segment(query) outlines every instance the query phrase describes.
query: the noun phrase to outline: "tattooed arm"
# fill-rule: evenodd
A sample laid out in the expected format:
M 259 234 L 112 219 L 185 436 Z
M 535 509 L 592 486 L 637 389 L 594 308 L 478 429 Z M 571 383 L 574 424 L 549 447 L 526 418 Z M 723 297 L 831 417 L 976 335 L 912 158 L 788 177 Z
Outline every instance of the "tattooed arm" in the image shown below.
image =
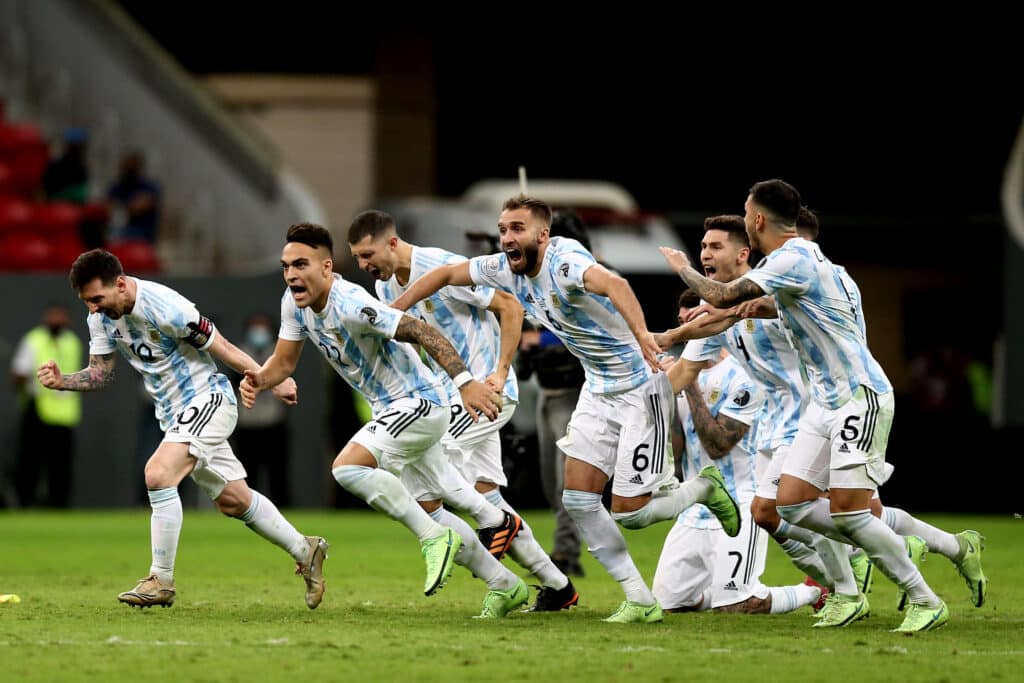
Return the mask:
M 716 418 L 711 415 L 698 386 L 694 383 L 686 387 L 685 392 L 694 422 L 695 430 L 701 442 L 711 459 L 718 459 L 727 455 L 731 450 L 743 437 L 749 429 L 748 425 L 722 414 Z
M 743 277 L 728 283 L 721 283 L 710 280 L 699 273 L 690 264 L 689 259 L 684 252 L 666 247 L 659 248 L 670 265 L 680 278 L 704 300 L 718 308 L 728 308 L 742 302 L 766 295 L 761 287 L 752 281 Z
M 109 385 L 113 378 L 114 357 L 111 353 L 102 355 L 90 355 L 90 361 L 88 367 L 73 374 L 61 374 L 60 370 L 55 361 L 51 360 L 41 366 L 37 372 L 37 377 L 43 386 L 51 389 L 84 392 L 101 389 Z
M 468 374 L 467 367 L 451 343 L 435 329 L 425 323 L 406 314 L 402 316 L 394 335 L 396 341 L 416 343 L 454 380 L 464 373 Z M 471 378 L 458 386 L 464 404 L 475 422 L 481 413 L 494 420 L 502 406 L 501 397 L 486 385 Z

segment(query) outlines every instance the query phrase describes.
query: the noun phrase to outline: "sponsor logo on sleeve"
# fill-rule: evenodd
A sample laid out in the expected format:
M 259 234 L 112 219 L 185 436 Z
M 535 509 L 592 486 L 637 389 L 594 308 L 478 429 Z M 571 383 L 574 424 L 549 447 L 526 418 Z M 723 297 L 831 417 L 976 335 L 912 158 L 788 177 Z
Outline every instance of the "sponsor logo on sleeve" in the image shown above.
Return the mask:
M 747 405 L 750 401 L 751 396 L 748 390 L 742 390 L 734 397 L 733 401 L 736 405 L 742 407 Z
M 364 307 L 360 310 L 360 318 L 365 320 L 372 325 L 376 324 L 378 313 L 374 308 L 368 306 Z

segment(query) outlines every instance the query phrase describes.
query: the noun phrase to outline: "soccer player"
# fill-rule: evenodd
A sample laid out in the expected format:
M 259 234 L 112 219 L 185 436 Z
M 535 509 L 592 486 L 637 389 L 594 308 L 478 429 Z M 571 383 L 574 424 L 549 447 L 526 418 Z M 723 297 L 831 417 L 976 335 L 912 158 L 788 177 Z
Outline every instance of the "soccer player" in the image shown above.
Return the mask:
M 152 562 L 148 575 L 118 597 L 121 602 L 138 607 L 170 606 L 175 602 L 174 565 L 183 516 L 177 485 L 188 474 L 224 514 L 242 520 L 248 527 L 290 554 L 306 584 L 305 604 L 312 610 L 320 604 L 325 589 L 321 570 L 329 546 L 323 538 L 301 535 L 267 497 L 247 487 L 245 471 L 227 441 L 237 421 L 236 399 L 228 379 L 216 370 L 215 358 L 240 373 L 257 369 L 259 364 L 227 340 L 187 299 L 166 286 L 126 275 L 117 257 L 99 248 L 79 255 L 70 271 L 70 283 L 89 310 L 90 358 L 87 369 L 64 375 L 53 360 L 37 370 L 41 384 L 56 390 L 91 391 L 103 388 L 112 381 L 115 349 L 143 376 L 145 388 L 153 399 L 164 438 L 145 466 L 145 480 L 152 509 L 151 526 Z M 296 403 L 296 384 L 289 377 L 273 393 L 286 404 Z
M 794 226 L 801 206 L 800 193 L 782 180 L 755 183 L 746 199 L 744 220 L 751 246 L 768 254 L 763 265 L 730 282 L 713 282 L 696 271 L 683 251 L 661 248 L 671 266 L 700 297 L 720 309 L 773 293 L 779 314 L 792 338 L 812 394 L 783 467 L 777 498 L 779 516 L 789 522 L 863 548 L 876 566 L 908 594 L 910 607 L 897 632 L 928 631 L 948 622 L 948 607 L 931 589 L 907 555 L 903 540 L 870 512 L 870 497 L 892 472 L 884 457 L 893 411 L 893 391 L 888 379 L 867 348 L 862 325 L 863 313 L 850 294 L 850 275 L 835 268 L 816 244 L 798 237 Z M 849 623 L 868 613 L 865 595 L 836 593 L 826 607 L 831 621 Z M 821 497 L 826 488 L 831 493 L 828 501 Z
M 685 454 L 682 460 L 685 480 L 694 477 L 704 467 L 711 465 L 720 468 L 730 493 L 739 503 L 744 523 L 738 536 L 731 538 L 722 533 L 721 526 L 703 506 L 693 505 L 681 514 L 665 540 L 652 588 L 660 603 L 670 611 L 699 611 L 711 609 L 741 613 L 786 613 L 819 601 L 823 592 L 817 586 L 801 585 L 768 588 L 759 581 L 765 565 L 768 538 L 751 520 L 750 504 L 755 494 L 756 443 L 758 429 L 769 424 L 764 418 L 765 394 L 746 374 L 738 361 L 722 351 L 719 360 L 707 360 L 696 381 L 682 387 L 681 373 L 667 372 L 675 390 L 686 394 L 677 398 L 677 409 L 685 440 Z
M 687 506 L 701 501 L 711 509 L 731 537 L 739 533 L 739 511 L 716 467 L 705 468 L 699 477 L 680 485 L 674 477 L 668 436 L 673 394 L 664 373 L 657 372 L 658 348 L 646 326 L 641 308 L 627 282 L 598 264 L 577 240 L 549 236 L 551 210 L 543 201 L 520 195 L 505 202 L 498 223 L 502 253 L 441 266 L 419 277 L 393 305 L 404 311 L 446 286 L 488 286 L 513 294 L 531 317 L 552 331 L 583 364 L 587 380 L 565 436 L 557 443 L 566 455 L 564 503 L 593 554 L 625 591 L 625 600 L 607 621 L 649 623 L 662 620 L 662 610 L 635 565 L 615 521 L 632 529 L 675 518 Z M 602 506 L 601 493 L 613 473 L 612 515 Z
M 459 393 L 443 371 L 436 374 L 443 380 L 451 401 L 451 425 L 440 442 L 445 453 L 466 481 L 472 482 L 491 504 L 518 517 L 514 509 L 503 499 L 499 487 L 508 485 L 502 464 L 499 430 L 511 419 L 518 403 L 518 385 L 512 364 L 522 330 L 523 309 L 512 295 L 486 287 L 446 287 L 409 309 L 409 313 L 444 333 L 474 376 L 483 379 L 492 390 L 502 395 L 502 408 L 496 420 L 474 422 L 460 401 Z M 466 261 L 465 257 L 440 249 L 412 245 L 398 237 L 393 217 L 384 212 L 371 210 L 358 214 L 350 226 L 348 237 L 349 247 L 360 268 L 374 277 L 377 297 L 386 304 L 394 302 L 411 283 L 430 270 L 441 265 Z M 557 611 L 578 603 L 579 595 L 568 578 L 555 566 L 525 523 L 508 550 L 512 558 L 540 580 L 541 588 L 532 611 Z
M 274 354 L 256 371 L 247 373 L 240 386 L 243 403 L 250 405 L 259 391 L 274 387 L 294 371 L 306 338 L 315 343 L 332 368 L 371 403 L 374 418 L 359 430 L 334 460 L 331 473 L 341 486 L 404 525 L 419 539 L 427 570 L 424 592 L 428 597 L 444 586 L 455 563 L 465 566 L 489 585 L 480 617 L 500 618 L 529 599 L 526 584 L 501 564 L 477 538 L 467 523 L 441 506 L 442 497 L 480 520 L 482 536 L 490 548 L 497 535 L 505 540 L 494 552 L 500 557 L 512 542 L 521 520 L 493 506 L 462 479 L 446 459 L 439 443 L 449 424 L 448 394 L 438 379 L 407 342 L 419 344 L 452 379 L 472 420 L 498 418 L 501 402 L 499 395 L 472 377 L 458 353 L 437 330 L 374 299 L 362 288 L 333 273 L 333 239 L 324 227 L 303 223 L 289 227 L 281 258 L 284 279 L 288 287 L 281 300 L 281 326 Z

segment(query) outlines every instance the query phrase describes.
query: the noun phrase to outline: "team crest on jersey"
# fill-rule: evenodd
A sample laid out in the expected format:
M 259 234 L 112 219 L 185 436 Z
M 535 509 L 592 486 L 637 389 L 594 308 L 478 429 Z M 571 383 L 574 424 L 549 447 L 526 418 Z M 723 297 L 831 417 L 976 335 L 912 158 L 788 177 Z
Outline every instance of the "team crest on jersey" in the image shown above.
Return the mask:
M 746 331 L 749 333 L 753 333 L 755 330 L 755 321 L 752 319 L 747 319 L 745 322 Z
M 160 336 L 159 332 L 155 329 L 150 329 L 148 334 L 151 341 L 155 343 L 160 342 Z
M 716 388 L 710 392 L 709 397 L 709 401 L 712 403 L 716 403 L 721 396 L 721 391 Z
M 551 292 L 550 296 L 552 305 L 557 308 L 560 307 L 561 303 L 559 298 L 556 292 Z
M 370 307 L 363 307 L 360 311 L 360 317 L 363 319 L 368 321 L 371 325 L 375 324 L 377 319 L 378 313 L 374 308 Z
M 495 276 L 499 272 L 501 263 L 499 256 L 492 256 L 492 257 L 485 259 L 482 265 L 483 265 L 483 272 L 489 276 Z
M 342 345 L 343 347 L 346 342 L 344 335 L 340 332 L 336 332 L 335 331 L 334 336 L 338 343 Z
M 435 307 L 434 303 L 429 299 L 423 300 L 424 309 L 429 313 L 434 313 Z
M 741 390 L 734 398 L 733 401 L 736 405 L 742 407 L 747 405 L 750 401 L 751 396 L 749 392 L 745 390 Z

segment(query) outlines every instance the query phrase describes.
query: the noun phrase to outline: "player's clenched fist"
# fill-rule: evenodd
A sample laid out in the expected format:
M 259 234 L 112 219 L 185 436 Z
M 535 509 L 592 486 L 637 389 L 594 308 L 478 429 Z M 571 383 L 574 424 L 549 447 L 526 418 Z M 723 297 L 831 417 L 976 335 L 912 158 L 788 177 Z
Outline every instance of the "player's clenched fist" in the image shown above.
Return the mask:
M 37 376 L 41 384 L 46 388 L 58 390 L 63 389 L 63 379 L 58 366 L 55 361 L 51 360 L 39 367 L 37 372 Z

